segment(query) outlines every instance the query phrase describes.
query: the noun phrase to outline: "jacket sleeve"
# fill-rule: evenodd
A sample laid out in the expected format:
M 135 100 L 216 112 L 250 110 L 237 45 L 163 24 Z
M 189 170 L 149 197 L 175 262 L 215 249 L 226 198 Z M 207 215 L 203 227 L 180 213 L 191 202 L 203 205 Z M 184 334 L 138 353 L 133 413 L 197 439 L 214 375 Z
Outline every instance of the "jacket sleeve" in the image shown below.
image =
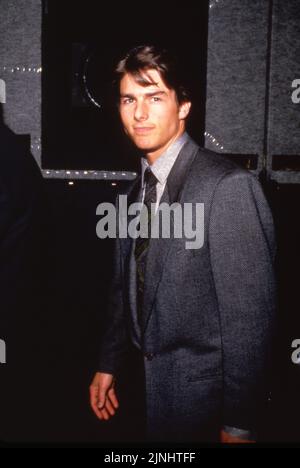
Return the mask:
M 37 324 L 41 315 L 40 301 L 42 296 L 43 276 L 41 272 L 42 260 L 44 259 L 45 247 L 43 240 L 43 215 L 45 208 L 43 201 L 44 193 L 42 177 L 35 162 L 30 154 L 26 154 L 25 150 L 13 137 L 8 138 L 0 132 L 3 138 L 1 149 L 0 192 L 0 291 L 1 303 L 0 326 L 0 335 L 10 346 L 9 363 L 34 362 L 37 339 L 40 335 L 37 331 Z
M 115 242 L 113 257 L 113 275 L 109 294 L 107 311 L 103 334 L 100 347 L 100 355 L 98 371 L 114 374 L 118 371 L 128 350 L 129 344 L 129 339 L 125 314 L 123 294 L 123 271 L 121 249 L 118 233 Z
M 271 355 L 271 347 L 274 325 L 276 302 L 274 270 L 275 245 L 272 215 L 259 184 L 255 177 L 244 171 L 238 171 L 224 175 L 216 187 L 211 208 L 209 226 L 209 244 L 212 268 L 218 303 L 223 356 L 224 393 L 223 424 L 227 426 L 255 430 L 260 409 L 267 397 L 267 377 Z

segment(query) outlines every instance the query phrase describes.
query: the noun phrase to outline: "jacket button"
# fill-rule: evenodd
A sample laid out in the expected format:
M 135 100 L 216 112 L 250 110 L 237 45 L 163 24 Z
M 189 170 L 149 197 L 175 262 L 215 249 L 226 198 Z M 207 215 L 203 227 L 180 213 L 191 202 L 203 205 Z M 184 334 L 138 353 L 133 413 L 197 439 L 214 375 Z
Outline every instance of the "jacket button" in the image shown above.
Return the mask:
M 144 356 L 147 360 L 151 361 L 153 359 L 154 355 L 154 353 L 145 353 Z

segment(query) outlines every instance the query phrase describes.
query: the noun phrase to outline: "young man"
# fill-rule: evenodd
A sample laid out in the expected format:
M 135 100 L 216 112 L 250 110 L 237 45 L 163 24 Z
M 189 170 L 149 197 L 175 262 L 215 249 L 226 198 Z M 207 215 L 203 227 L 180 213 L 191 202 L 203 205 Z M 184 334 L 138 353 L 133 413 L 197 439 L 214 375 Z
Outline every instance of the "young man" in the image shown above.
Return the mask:
M 191 103 L 175 59 L 166 51 L 150 46 L 140 46 L 130 51 L 116 68 L 119 87 L 119 112 L 126 133 L 141 152 L 142 176 L 136 181 L 128 195 L 128 204 L 141 199 L 148 208 L 150 202 L 158 209 L 159 203 L 204 204 L 203 246 L 197 249 L 186 249 L 186 237 L 139 239 L 116 239 L 115 274 L 113 281 L 107 327 L 103 341 L 99 368 L 90 387 L 90 400 L 92 408 L 99 419 L 108 420 L 119 406 L 114 386 L 115 377 L 130 339 L 143 358 L 145 377 L 147 425 L 148 437 L 155 441 L 200 441 L 243 442 L 254 440 L 258 415 L 266 399 L 266 378 L 274 313 L 274 279 L 273 275 L 274 245 L 272 217 L 259 184 L 253 176 L 222 156 L 198 147 L 184 130 Z

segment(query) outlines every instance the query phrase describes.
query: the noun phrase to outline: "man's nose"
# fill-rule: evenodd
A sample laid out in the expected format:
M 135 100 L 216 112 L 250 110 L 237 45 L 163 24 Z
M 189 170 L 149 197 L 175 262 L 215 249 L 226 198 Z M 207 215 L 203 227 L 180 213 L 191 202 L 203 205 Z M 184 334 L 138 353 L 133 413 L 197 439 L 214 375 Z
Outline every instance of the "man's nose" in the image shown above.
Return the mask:
M 136 120 L 146 120 L 148 117 L 148 111 L 147 104 L 143 101 L 139 102 L 137 102 L 136 105 L 134 116 Z

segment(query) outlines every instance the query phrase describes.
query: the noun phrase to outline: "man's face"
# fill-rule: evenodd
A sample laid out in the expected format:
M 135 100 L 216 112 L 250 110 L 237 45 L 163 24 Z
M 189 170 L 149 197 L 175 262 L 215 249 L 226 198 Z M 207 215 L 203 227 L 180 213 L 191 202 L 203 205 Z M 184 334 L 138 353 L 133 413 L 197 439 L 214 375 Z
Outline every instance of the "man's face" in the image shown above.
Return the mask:
M 148 70 L 146 80 L 148 76 L 154 84 L 147 86 L 142 86 L 136 82 L 132 75 L 126 73 L 120 83 L 120 115 L 125 131 L 138 148 L 148 155 L 151 163 L 163 153 L 168 146 L 179 136 L 182 134 L 185 128 L 185 119 L 188 114 L 190 107 L 190 103 L 186 102 L 181 105 L 178 104 L 175 91 L 166 87 L 162 80 L 158 71 L 154 70 Z

